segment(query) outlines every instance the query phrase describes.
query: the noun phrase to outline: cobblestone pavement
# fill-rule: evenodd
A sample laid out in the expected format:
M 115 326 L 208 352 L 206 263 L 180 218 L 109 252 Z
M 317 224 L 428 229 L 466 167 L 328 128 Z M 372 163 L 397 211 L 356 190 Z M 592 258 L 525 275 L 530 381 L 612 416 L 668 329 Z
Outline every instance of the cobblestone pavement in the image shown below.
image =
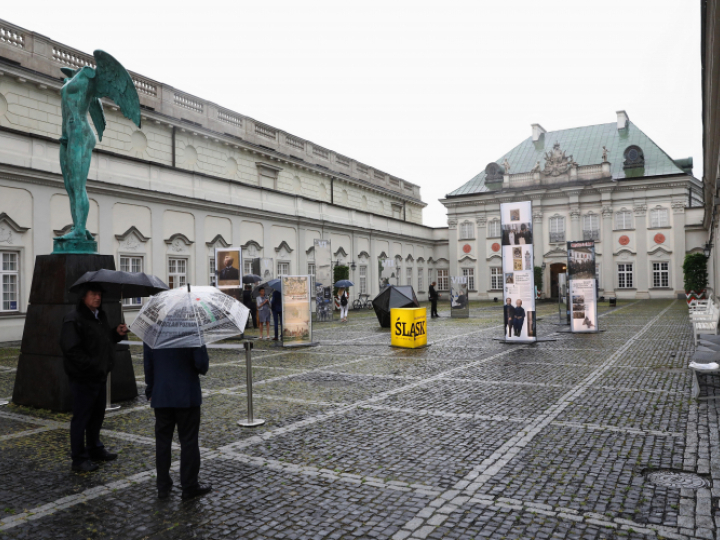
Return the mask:
M 310 349 L 283 349 L 272 342 L 256 342 L 253 361 L 255 415 L 268 422 L 255 430 L 238 427 L 237 420 L 247 417 L 244 356 L 237 350 L 211 350 L 211 370 L 202 380 L 204 395 L 200 440 L 203 456 L 201 480 L 214 484 L 214 491 L 205 498 L 182 503 L 178 489 L 168 501 L 157 501 L 154 485 L 154 416 L 142 396 L 107 415 L 103 435 L 105 444 L 121 456 L 92 474 L 78 475 L 69 472 L 68 415 L 7 405 L 0 408 L 0 539 L 127 539 L 244 538 L 295 539 L 519 539 L 714 538 L 720 521 L 720 449 L 717 401 L 691 400 L 692 375 L 686 367 L 694 347 L 683 301 L 630 301 L 600 306 L 602 334 L 571 335 L 558 323 L 556 304 L 539 304 L 538 335 L 555 339 L 532 345 L 507 345 L 494 339 L 501 336 L 502 306 L 489 302 L 472 304 L 470 319 L 451 319 L 447 310 L 428 322 L 429 348 L 418 350 L 392 349 L 388 330 L 381 330 L 371 312 L 350 312 L 350 322 L 315 324 L 315 337 L 321 345 Z M 11 394 L 19 350 L 0 348 L 0 397 Z M 655 485 L 647 474 L 678 480 L 662 471 L 692 473 L 699 484 Z M 141 349 L 132 347 L 139 389 L 143 388 Z M 716 394 L 718 383 L 710 378 L 700 386 L 703 394 Z

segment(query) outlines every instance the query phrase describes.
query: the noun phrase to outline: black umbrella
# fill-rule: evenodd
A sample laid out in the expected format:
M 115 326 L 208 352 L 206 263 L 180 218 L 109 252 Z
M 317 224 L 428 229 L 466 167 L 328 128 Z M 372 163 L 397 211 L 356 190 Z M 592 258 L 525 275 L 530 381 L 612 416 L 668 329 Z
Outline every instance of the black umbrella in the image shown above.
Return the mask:
M 76 281 L 69 289 L 71 293 L 79 293 L 85 285 L 90 283 L 100 285 L 109 298 L 129 298 L 150 296 L 169 289 L 163 281 L 153 275 L 137 272 L 127 272 L 102 269 L 100 270 L 87 272 Z
M 245 284 L 253 284 L 262 281 L 262 279 L 260 276 L 253 274 L 247 274 L 242 277 L 242 283 Z
M 393 286 L 388 286 L 373 299 L 372 304 L 381 327 L 386 328 L 390 328 L 391 324 L 390 316 L 392 308 L 419 307 L 419 303 L 412 287 L 410 286 Z

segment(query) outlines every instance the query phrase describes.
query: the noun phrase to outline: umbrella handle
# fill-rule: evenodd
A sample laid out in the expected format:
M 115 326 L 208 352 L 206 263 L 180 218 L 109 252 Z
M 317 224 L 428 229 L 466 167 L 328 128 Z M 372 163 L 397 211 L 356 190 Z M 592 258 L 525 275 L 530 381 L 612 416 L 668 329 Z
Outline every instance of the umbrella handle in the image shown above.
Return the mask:
M 120 296 L 121 304 L 121 312 L 120 310 L 121 318 L 121 324 L 125 324 L 124 310 L 123 307 L 123 290 L 124 284 L 121 284 L 120 290 L 121 294 Z
M 188 294 L 189 293 L 191 293 L 191 286 L 189 282 L 187 285 Z

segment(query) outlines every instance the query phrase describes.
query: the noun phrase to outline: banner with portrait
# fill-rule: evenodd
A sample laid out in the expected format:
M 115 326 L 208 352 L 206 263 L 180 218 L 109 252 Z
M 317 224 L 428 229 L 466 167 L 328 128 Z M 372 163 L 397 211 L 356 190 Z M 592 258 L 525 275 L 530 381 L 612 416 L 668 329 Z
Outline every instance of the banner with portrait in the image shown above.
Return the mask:
M 323 239 L 314 239 L 313 243 L 315 262 L 315 283 L 311 283 L 311 287 L 315 288 L 316 308 L 315 321 L 320 322 L 332 322 L 334 317 L 333 286 L 332 256 L 331 241 Z
M 215 248 L 215 286 L 225 293 L 242 302 L 242 262 L 242 255 L 240 247 L 226 247 L 222 248 Z
M 282 336 L 283 346 L 293 346 L 310 345 L 312 341 L 312 321 L 310 285 L 311 276 L 281 276 L 282 302 Z
M 450 291 L 451 314 L 451 318 L 469 318 L 469 307 L 467 276 L 451 276 Z
M 596 265 L 594 241 L 583 241 L 581 242 L 567 242 L 568 261 L 567 266 L 567 278 L 569 282 L 569 295 L 571 333 L 589 333 L 598 332 L 596 274 Z
M 530 201 L 501 204 L 502 253 L 504 302 L 503 310 L 504 330 L 504 340 L 516 342 L 533 342 L 537 339 L 536 324 L 533 239 L 532 206 Z

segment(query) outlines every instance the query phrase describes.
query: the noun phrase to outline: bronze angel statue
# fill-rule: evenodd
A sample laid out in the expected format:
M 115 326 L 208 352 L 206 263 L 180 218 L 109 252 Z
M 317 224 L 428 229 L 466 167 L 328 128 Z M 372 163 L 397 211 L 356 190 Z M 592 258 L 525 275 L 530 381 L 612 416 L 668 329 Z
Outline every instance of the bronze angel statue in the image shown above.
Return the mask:
M 86 228 L 89 206 L 86 184 L 93 150 L 96 144 L 96 138 L 89 124 L 88 112 L 101 141 L 106 124 L 101 98 L 106 97 L 112 99 L 126 117 L 140 127 L 141 123 L 139 98 L 131 77 L 122 65 L 109 54 L 101 50 L 95 50 L 96 68 L 86 66 L 76 70 L 66 67 L 60 69 L 67 77 L 61 90 L 62 124 L 62 136 L 60 140 L 60 163 L 66 190 L 69 197 L 73 226 L 71 231 L 55 240 L 56 248 L 60 245 L 63 252 L 88 252 L 81 245 L 89 241 L 94 242 L 92 235 Z

